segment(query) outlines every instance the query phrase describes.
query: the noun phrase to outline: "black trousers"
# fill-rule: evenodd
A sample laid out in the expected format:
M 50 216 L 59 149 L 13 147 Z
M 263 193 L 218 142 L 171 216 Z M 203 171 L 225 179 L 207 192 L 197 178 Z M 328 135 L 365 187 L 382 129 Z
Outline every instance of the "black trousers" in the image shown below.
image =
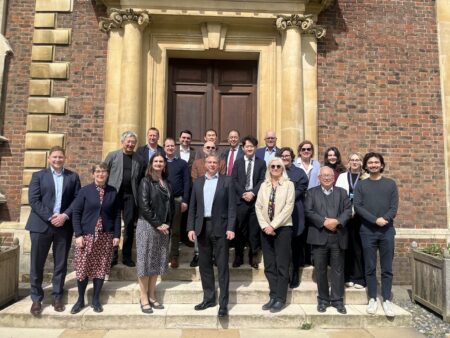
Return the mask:
M 344 259 L 345 251 L 339 247 L 338 239 L 338 235 L 334 233 L 327 234 L 327 243 L 324 245 L 313 245 L 314 264 L 316 276 L 316 280 L 318 289 L 318 303 L 328 303 L 335 304 L 343 302 L 344 290 Z M 328 276 L 327 274 L 328 270 L 328 262 L 330 262 L 331 272 L 330 280 L 331 284 L 331 295 L 329 291 Z
M 307 243 L 308 226 L 309 225 L 305 224 L 305 228 L 301 235 L 297 237 L 296 238 L 296 242 L 295 244 L 296 248 L 299 252 L 299 257 L 298 261 L 299 267 L 302 267 L 306 265 L 311 265 L 312 263 L 312 247 L 311 245 Z
M 346 225 L 348 232 L 348 245 L 345 256 L 345 282 L 351 282 L 365 286 L 364 265 L 362 245 L 361 241 L 360 230 L 361 225 L 359 217 L 356 214 Z
M 292 233 L 292 229 L 289 225 L 276 229 L 276 235 L 274 236 L 262 233 L 261 238 L 262 248 L 264 263 L 264 272 L 269 284 L 270 293 L 269 294 L 270 298 L 285 303 L 288 289 L 289 277 L 290 251 L 290 246 Z
M 242 203 L 237 206 L 237 221 L 236 228 L 235 247 L 235 251 L 237 256 L 243 257 L 244 248 L 247 242 L 248 242 L 250 246 L 250 250 L 249 254 L 257 254 L 261 247 L 261 231 L 256 215 L 255 210 L 254 203 Z
M 61 299 L 63 295 L 63 290 L 65 279 L 67 272 L 67 259 L 71 244 L 73 232 L 64 229 L 50 228 L 44 233 L 30 232 L 31 245 L 30 260 L 30 294 L 33 302 L 42 301 L 44 296 L 42 285 L 44 268 L 51 245 L 52 247 L 54 266 L 54 271 L 52 281 L 53 288 L 52 293 L 53 299 Z
M 229 242 L 224 235 L 219 237 L 214 235 L 213 224 L 209 220 L 204 222 L 202 232 L 198 237 L 199 257 L 199 267 L 201 278 L 203 293 L 203 301 L 211 302 L 215 302 L 215 283 L 213 263 L 212 258 L 214 253 L 217 266 L 220 292 L 219 303 L 220 307 L 227 307 L 229 299 L 229 268 L 228 264 L 229 254 Z
M 121 197 L 122 197 L 122 203 L 121 207 L 122 211 L 122 216 L 124 223 L 125 234 L 124 239 L 122 251 L 122 259 L 124 260 L 131 259 L 132 255 L 132 249 L 135 230 L 135 223 L 137 219 L 137 209 L 133 195 L 124 193 Z

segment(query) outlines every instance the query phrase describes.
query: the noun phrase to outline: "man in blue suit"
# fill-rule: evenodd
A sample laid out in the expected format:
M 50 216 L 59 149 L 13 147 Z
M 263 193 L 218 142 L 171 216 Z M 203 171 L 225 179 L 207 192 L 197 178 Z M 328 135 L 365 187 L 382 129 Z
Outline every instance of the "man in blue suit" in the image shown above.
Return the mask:
M 32 315 L 37 316 L 41 314 L 44 294 L 42 286 L 44 266 L 51 246 L 53 246 L 54 272 L 52 282 L 53 286 L 52 297 L 52 304 L 55 311 L 60 312 L 64 311 L 65 307 L 62 301 L 64 283 L 67 270 L 67 260 L 72 241 L 73 229 L 71 221 L 72 211 L 72 204 L 81 186 L 79 177 L 76 173 L 64 168 L 65 160 L 65 152 L 62 147 L 57 146 L 50 148 L 48 159 L 50 168 L 44 169 L 33 174 L 29 187 L 29 203 L 31 207 L 31 212 L 25 228 L 30 231 L 31 244 L 30 263 L 30 289 L 32 304 L 30 311 Z
M 270 161 L 274 158 L 279 150 L 279 149 L 276 145 L 277 138 L 275 132 L 270 130 L 268 130 L 265 135 L 265 138 L 264 138 L 266 146 L 261 148 L 257 148 L 255 155 L 256 157 L 265 161 L 267 166 Z

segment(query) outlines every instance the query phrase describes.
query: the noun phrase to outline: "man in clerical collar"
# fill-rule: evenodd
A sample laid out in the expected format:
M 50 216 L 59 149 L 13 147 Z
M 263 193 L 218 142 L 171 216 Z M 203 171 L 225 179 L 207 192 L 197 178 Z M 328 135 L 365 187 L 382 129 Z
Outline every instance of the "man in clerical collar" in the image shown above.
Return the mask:
M 346 309 L 343 302 L 344 292 L 344 257 L 347 246 L 348 240 L 346 225 L 352 216 L 352 207 L 346 191 L 342 188 L 338 187 L 333 187 L 334 181 L 334 170 L 328 167 L 321 167 L 319 175 L 320 186 L 315 187 L 308 190 L 304 204 L 306 217 L 309 223 L 307 242 L 313 246 L 314 267 L 315 267 L 318 292 L 318 303 L 317 308 L 318 312 L 326 312 L 327 307 L 331 305 L 336 308 L 339 313 L 346 314 Z M 328 262 L 330 262 L 331 271 L 331 293 L 330 295 L 327 273 L 328 275 Z
M 267 166 L 270 161 L 274 158 L 279 150 L 280 149 L 276 146 L 277 136 L 276 138 L 276 133 L 274 131 L 268 130 L 265 135 L 265 147 L 260 148 L 256 150 L 256 157 L 257 157 L 265 161 Z

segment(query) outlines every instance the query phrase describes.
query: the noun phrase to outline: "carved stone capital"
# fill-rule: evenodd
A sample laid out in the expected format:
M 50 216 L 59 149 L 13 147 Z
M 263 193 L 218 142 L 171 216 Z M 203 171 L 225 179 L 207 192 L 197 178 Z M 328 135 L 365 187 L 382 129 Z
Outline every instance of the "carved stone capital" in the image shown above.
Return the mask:
M 300 14 L 294 14 L 289 16 L 283 16 L 281 15 L 277 17 L 276 22 L 276 26 L 279 31 L 283 31 L 290 28 L 296 28 L 300 29 L 304 33 L 313 34 L 319 39 L 325 36 L 327 30 L 322 26 L 316 25 L 313 20 L 313 14 L 307 14 L 306 15 Z
M 101 17 L 99 23 L 99 29 L 103 32 L 108 33 L 111 29 L 115 29 L 122 28 L 125 23 L 129 22 L 133 22 L 138 24 L 142 29 L 145 28 L 150 21 L 150 17 L 147 11 L 136 11 L 130 8 L 126 9 L 117 9 L 113 8 L 108 10 L 108 17 Z

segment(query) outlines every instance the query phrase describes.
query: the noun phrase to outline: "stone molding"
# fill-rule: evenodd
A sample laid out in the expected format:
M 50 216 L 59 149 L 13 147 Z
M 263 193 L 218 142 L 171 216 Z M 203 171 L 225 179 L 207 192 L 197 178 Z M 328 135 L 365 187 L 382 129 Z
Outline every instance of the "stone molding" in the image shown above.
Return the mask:
M 113 8 L 108 10 L 109 17 L 101 17 L 99 23 L 99 29 L 103 32 L 107 33 L 111 31 L 111 29 L 117 29 L 122 28 L 124 24 L 128 22 L 135 23 L 143 30 L 150 22 L 150 17 L 148 11 L 136 11 L 130 8 L 124 9 L 119 9 Z
M 326 35 L 326 30 L 323 26 L 317 25 L 314 22 L 312 14 L 293 14 L 289 16 L 285 16 L 281 15 L 277 17 L 275 24 L 279 31 L 284 31 L 290 28 L 299 28 L 303 33 L 315 35 L 318 40 Z

